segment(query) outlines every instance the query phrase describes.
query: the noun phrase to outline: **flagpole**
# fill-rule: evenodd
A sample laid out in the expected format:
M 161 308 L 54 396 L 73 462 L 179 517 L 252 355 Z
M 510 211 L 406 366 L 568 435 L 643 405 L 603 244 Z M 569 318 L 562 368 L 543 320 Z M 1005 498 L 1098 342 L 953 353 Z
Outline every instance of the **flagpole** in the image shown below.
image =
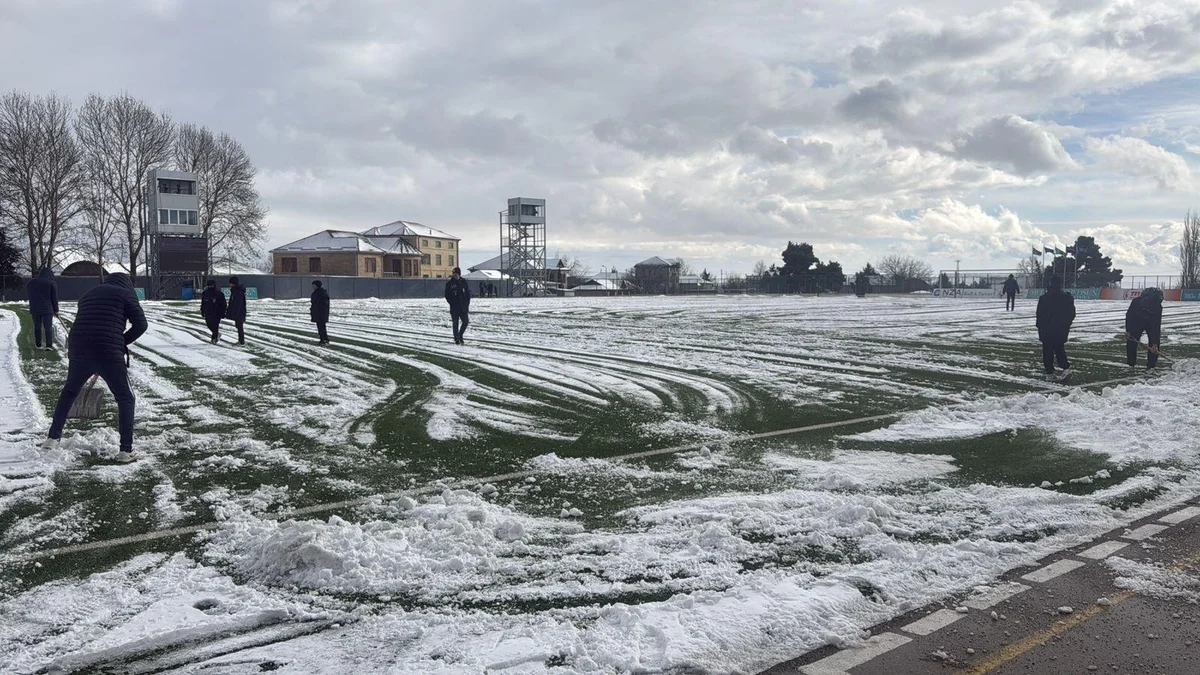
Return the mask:
M 1043 290 L 1047 289 L 1046 288 L 1045 269 L 1044 259 L 1046 250 L 1043 243 L 1041 250 L 1041 265 L 1040 272 L 1039 276 L 1041 280 L 1041 285 Z

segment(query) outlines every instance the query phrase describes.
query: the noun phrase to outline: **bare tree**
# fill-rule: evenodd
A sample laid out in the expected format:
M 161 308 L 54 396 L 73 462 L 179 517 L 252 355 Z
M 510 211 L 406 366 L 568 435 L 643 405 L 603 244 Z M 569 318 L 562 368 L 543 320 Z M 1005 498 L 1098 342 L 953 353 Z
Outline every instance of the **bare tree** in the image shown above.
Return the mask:
M 90 176 L 100 191 L 126 247 L 129 272 L 136 279 L 148 235 L 149 220 L 146 211 L 146 183 L 150 169 L 163 167 L 170 159 L 174 134 L 172 121 L 166 113 L 155 113 L 148 104 L 126 93 L 109 99 L 96 95 L 89 96 L 76 119 L 76 132 L 88 158 Z
M 1044 282 L 1045 270 L 1040 256 L 1031 256 L 1018 262 L 1018 270 L 1028 279 L 1028 283 L 1034 288 L 1044 288 Z
M 900 254 L 891 254 L 880 260 L 875 266 L 883 276 L 890 278 L 894 285 L 901 286 L 910 280 L 920 280 L 928 283 L 933 280 L 934 274 L 932 267 L 928 264 L 914 257 Z
M 79 250 L 98 265 L 98 276 L 103 280 L 106 262 L 115 249 L 121 224 L 115 216 L 111 194 L 105 189 L 101 174 L 101 166 L 89 156 L 85 170 L 87 179 L 82 192 L 83 205 L 81 222 L 76 234 Z
M 0 98 L 0 226 L 10 226 L 26 234 L 25 260 L 32 274 L 53 264 L 60 245 L 64 241 L 71 222 L 81 208 L 80 192 L 83 182 L 80 148 L 71 132 L 70 120 L 72 112 L 69 101 L 54 94 L 36 98 L 22 92 L 13 91 Z
M 756 262 L 752 269 L 751 276 L 760 278 L 766 274 L 768 270 L 768 266 L 765 261 L 759 260 L 761 261 Z
M 676 258 L 669 261 L 679 265 L 679 276 L 692 276 L 696 274 L 696 268 L 682 258 Z
M 199 216 L 203 234 L 210 241 L 210 269 L 215 259 L 223 263 L 254 263 L 261 255 L 261 245 L 266 239 L 265 217 L 268 211 L 262 205 L 254 184 L 256 169 L 242 145 L 226 133 L 216 134 L 205 127 L 185 123 L 179 128 L 175 138 L 174 153 L 179 170 L 198 173 L 200 210 Z
M 568 277 L 572 279 L 579 279 L 591 276 L 593 271 L 582 259 L 577 256 L 565 256 L 561 252 L 557 252 L 552 259 L 563 261 L 566 267 Z
M 1200 213 L 1194 213 L 1189 210 L 1184 221 L 1184 230 L 1181 242 L 1178 249 L 1181 263 L 1182 287 L 1188 289 L 1200 288 Z

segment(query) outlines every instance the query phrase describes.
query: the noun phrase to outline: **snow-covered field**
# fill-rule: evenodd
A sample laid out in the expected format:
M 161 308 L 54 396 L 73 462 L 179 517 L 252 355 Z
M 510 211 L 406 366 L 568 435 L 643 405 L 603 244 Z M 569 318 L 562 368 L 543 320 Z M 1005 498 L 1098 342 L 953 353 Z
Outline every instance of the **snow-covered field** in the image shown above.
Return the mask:
M 115 406 L 96 424 L 71 423 L 62 450 L 45 458 L 34 453 L 66 368 L 60 356 L 32 352 L 28 315 L 0 305 L 0 405 L 0 673 L 108 669 L 116 672 L 321 673 L 753 672 L 825 644 L 854 642 L 865 628 L 922 604 L 987 584 L 1002 573 L 1200 492 L 1200 306 L 1168 305 L 1164 349 L 1175 358 L 1156 376 L 1073 390 L 1042 382 L 1030 302 L 1007 314 L 1000 303 L 898 298 L 729 297 L 476 300 L 466 347 L 453 346 L 444 303 L 433 301 L 334 301 L 333 348 L 318 349 L 305 302 L 254 301 L 245 349 L 206 344 L 196 304 L 145 303 L 151 329 L 134 349 L 133 384 L 138 395 L 137 464 L 116 466 Z M 1122 303 L 1082 302 L 1070 349 L 1080 385 L 1123 377 Z M 746 436 L 892 413 L 889 420 L 750 439 Z M 200 526 L 158 538 L 142 534 Z M 108 541 L 91 549 L 51 550 Z

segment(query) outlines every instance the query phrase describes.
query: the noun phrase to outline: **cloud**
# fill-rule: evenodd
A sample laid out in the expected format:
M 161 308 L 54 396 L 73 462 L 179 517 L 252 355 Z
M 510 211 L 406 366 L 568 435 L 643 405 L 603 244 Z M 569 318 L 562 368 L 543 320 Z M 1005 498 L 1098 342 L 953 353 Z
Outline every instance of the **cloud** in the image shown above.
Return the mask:
M 974 128 L 955 141 L 954 148 L 958 156 L 985 162 L 1004 164 L 1023 175 L 1072 168 L 1075 164 L 1058 139 L 1034 123 L 1012 114 L 995 117 Z
M 1183 158 L 1160 147 L 1151 144 L 1142 139 L 1123 136 L 1111 136 L 1104 138 L 1088 137 L 1085 147 L 1100 168 L 1116 173 L 1155 180 L 1159 189 L 1177 191 L 1187 190 L 1193 186 L 1190 168 Z

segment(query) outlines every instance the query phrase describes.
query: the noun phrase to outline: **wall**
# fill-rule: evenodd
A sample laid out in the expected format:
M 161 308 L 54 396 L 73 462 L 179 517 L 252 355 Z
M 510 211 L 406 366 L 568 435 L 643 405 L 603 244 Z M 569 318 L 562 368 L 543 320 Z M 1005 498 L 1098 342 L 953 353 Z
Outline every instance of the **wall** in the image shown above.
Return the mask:
M 1131 300 L 1140 296 L 1144 289 L 1115 289 L 1107 288 L 1102 291 L 1101 299 L 1126 300 Z M 1179 289 L 1163 289 L 1164 300 L 1169 301 L 1180 301 L 1184 292 Z
M 427 275 L 431 279 L 440 277 L 448 279 L 454 267 L 462 267 L 459 255 L 459 244 L 453 240 L 430 237 L 412 236 L 407 239 L 423 254 L 429 255 L 429 264 L 422 264 L 421 276 Z M 442 265 L 437 265 L 437 255 L 442 255 Z M 454 257 L 454 262 L 450 264 L 449 257 Z
M 933 296 L 938 298 L 955 299 L 982 299 L 997 298 L 1001 297 L 1001 293 L 997 290 L 992 288 L 982 289 L 946 289 L 936 288 L 932 290 Z
M 1200 301 L 1200 289 L 1188 289 L 1181 292 L 1181 301 Z
M 1097 300 L 1102 299 L 1102 291 L 1105 289 L 1095 288 L 1071 288 L 1063 290 L 1080 300 Z M 1037 299 L 1046 293 L 1044 289 L 1029 289 L 1026 293 L 1026 298 L 1031 299 Z
M 355 276 L 358 264 L 357 259 L 358 254 L 354 252 L 314 252 L 273 253 L 273 273 L 278 274 L 283 274 L 282 258 L 295 258 L 297 262 L 296 274 L 303 275 L 311 274 L 309 270 L 309 259 L 315 257 L 321 259 L 321 273 L 338 276 Z

